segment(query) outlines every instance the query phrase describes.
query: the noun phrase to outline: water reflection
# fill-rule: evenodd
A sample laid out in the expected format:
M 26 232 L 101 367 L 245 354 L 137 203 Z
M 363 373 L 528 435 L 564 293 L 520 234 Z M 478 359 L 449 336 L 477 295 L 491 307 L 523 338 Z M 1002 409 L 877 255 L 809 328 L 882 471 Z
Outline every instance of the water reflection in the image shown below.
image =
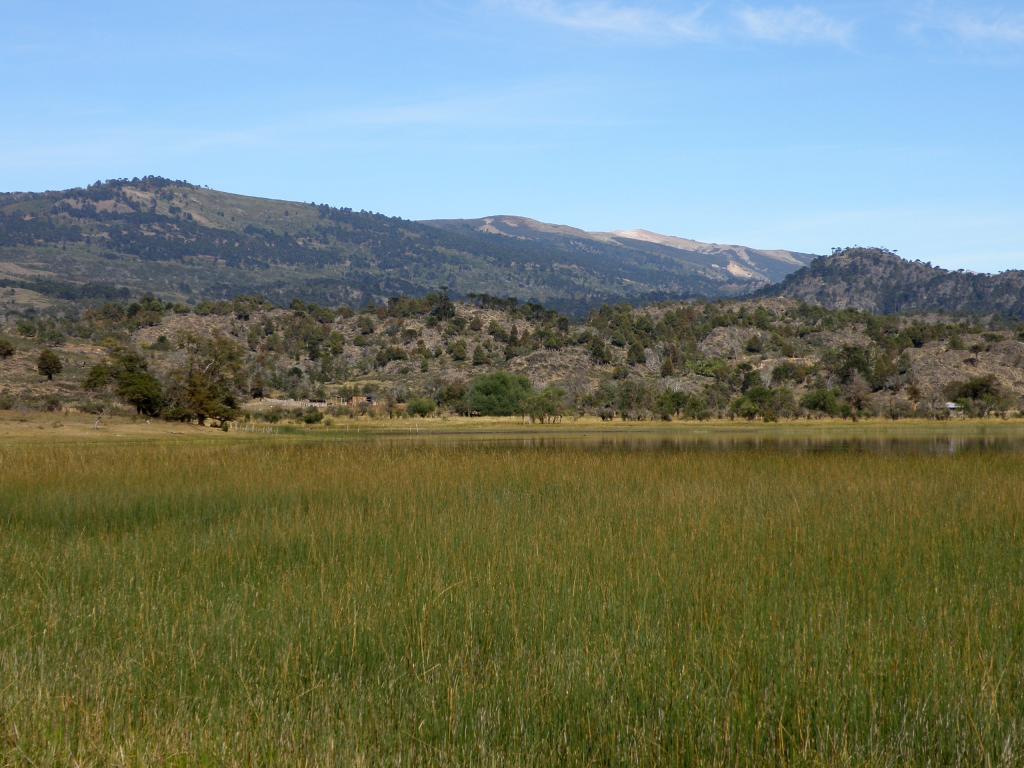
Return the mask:
M 654 429 L 613 431 L 553 429 L 550 433 L 501 431 L 429 432 L 377 435 L 375 440 L 424 443 L 448 445 L 467 444 L 508 447 L 646 451 L 714 451 L 759 450 L 804 453 L 864 453 L 938 455 L 955 455 L 965 453 L 1024 453 L 1024 428 L 989 433 L 877 434 L 794 433 L 781 430 L 774 434 L 767 429 L 753 431 L 724 431 L 705 429 L 671 431 Z

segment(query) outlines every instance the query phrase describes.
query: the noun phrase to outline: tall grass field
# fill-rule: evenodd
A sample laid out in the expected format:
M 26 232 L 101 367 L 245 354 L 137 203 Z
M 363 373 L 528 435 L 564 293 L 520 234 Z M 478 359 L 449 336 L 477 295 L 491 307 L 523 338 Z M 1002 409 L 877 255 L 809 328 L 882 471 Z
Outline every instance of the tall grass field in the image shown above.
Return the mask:
M 1024 455 L 1011 453 L 940 455 L 606 447 L 227 438 L 207 441 L 16 443 L 0 444 L 0 766 L 333 766 L 337 765 L 596 766 L 1014 766 L 1024 764 Z

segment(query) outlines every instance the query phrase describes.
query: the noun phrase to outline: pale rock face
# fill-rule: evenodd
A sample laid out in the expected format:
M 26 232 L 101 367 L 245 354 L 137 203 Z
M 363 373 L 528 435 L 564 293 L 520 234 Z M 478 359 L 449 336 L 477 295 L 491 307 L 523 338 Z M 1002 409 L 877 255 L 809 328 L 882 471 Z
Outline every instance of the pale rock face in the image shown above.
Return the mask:
M 736 283 L 748 285 L 748 290 L 778 281 L 787 274 L 809 263 L 814 256 L 782 250 L 763 250 L 737 245 L 706 243 L 682 237 L 661 234 L 642 229 L 607 231 L 588 231 L 568 226 L 552 224 L 520 216 L 496 215 L 474 220 L 463 220 L 459 222 L 483 233 L 519 240 L 540 240 L 553 238 L 580 243 L 597 243 L 628 248 L 655 246 L 676 251 L 680 260 L 695 264 L 709 276 L 719 275 L 720 280 L 727 275 Z

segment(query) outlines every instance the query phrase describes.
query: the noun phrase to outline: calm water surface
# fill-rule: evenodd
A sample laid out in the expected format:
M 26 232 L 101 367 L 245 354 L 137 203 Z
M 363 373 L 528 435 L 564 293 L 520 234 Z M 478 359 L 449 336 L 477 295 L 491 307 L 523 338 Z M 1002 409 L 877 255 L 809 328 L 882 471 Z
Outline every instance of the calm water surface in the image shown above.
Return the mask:
M 474 445 L 631 450 L 702 450 L 711 451 L 756 450 L 805 452 L 859 452 L 905 454 L 951 455 L 969 452 L 1024 453 L 1024 425 L 935 428 L 931 427 L 859 428 L 855 426 L 819 429 L 787 426 L 721 427 L 680 426 L 676 427 L 642 426 L 626 428 L 604 427 L 578 428 L 564 424 L 525 430 L 491 429 L 443 430 L 410 427 L 408 431 L 399 431 L 369 435 L 374 441 L 427 443 L 445 445 L 470 444 Z

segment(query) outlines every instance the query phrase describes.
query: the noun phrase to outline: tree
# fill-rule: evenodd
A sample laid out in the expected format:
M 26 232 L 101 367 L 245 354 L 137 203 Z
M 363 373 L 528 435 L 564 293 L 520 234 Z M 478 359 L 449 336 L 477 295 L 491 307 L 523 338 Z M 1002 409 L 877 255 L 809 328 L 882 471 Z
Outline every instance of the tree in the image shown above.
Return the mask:
M 641 380 L 633 379 L 624 379 L 619 382 L 615 394 L 615 407 L 623 420 L 629 419 L 637 420 L 643 417 L 650 409 L 652 402 L 652 394 Z
M 945 393 L 948 398 L 962 407 L 970 415 L 985 417 L 994 410 L 999 411 L 1005 408 L 1007 399 L 999 383 L 994 375 L 989 374 L 962 381 L 952 382 L 945 388 Z
M 40 375 L 46 376 L 48 380 L 52 380 L 54 376 L 62 372 L 63 368 L 63 364 L 61 360 L 52 350 L 44 349 L 40 354 L 37 363 L 37 368 Z
M 681 402 L 678 403 L 680 412 L 686 419 L 695 420 L 705 420 L 709 418 L 710 414 L 708 404 L 704 397 L 690 394 L 692 395 L 681 395 Z
M 5 359 L 11 357 L 14 353 L 15 349 L 13 344 L 7 339 L 3 337 L 0 337 L 0 359 Z
M 604 365 L 611 362 L 611 357 L 605 343 L 599 337 L 595 336 L 590 341 L 589 351 L 591 358 L 595 364 Z
M 160 414 L 164 404 L 164 397 L 163 388 L 158 380 L 145 370 L 126 372 L 117 377 L 117 388 L 118 394 L 123 400 L 136 408 L 138 414 L 148 416 L 156 416 Z
M 823 364 L 831 372 L 844 384 L 850 382 L 853 376 L 858 373 L 866 380 L 872 376 L 874 367 L 869 350 L 863 347 L 847 345 L 838 350 L 831 350 L 823 356 Z
M 202 425 L 208 417 L 224 420 L 233 418 L 236 412 L 238 397 L 249 389 L 245 374 L 243 350 L 236 343 L 225 337 L 218 335 L 211 338 L 188 337 L 183 342 L 188 356 L 184 364 L 172 372 L 167 393 L 168 407 L 166 413 L 169 417 L 185 420 L 195 419 Z
M 111 366 L 106 363 L 97 363 L 90 368 L 83 382 L 83 388 L 89 391 L 97 391 L 105 389 L 113 379 L 113 371 Z
M 83 383 L 84 388 L 91 391 L 105 390 L 113 384 L 119 397 L 136 408 L 138 414 L 148 416 L 156 416 L 160 414 L 165 402 L 163 386 L 149 371 L 145 358 L 137 352 L 127 349 L 118 349 L 108 362 L 98 363 L 90 368 Z
M 432 308 L 430 312 L 430 316 L 439 320 L 447 320 L 456 317 L 456 307 L 449 297 L 447 287 L 442 287 L 441 289 L 428 295 L 427 300 L 433 304 Z
M 193 359 L 184 368 L 177 371 L 177 377 L 171 392 L 172 406 L 168 414 L 183 420 L 195 419 L 203 425 L 208 418 L 229 419 L 234 416 L 236 403 L 233 393 L 224 385 L 224 381 L 210 365 Z
M 513 375 L 506 372 L 498 372 L 477 377 L 472 383 L 466 397 L 466 405 L 471 412 L 487 416 L 506 416 L 523 414 L 527 400 L 533 393 L 533 389 L 526 377 Z
M 566 394 L 563 389 L 552 385 L 547 387 L 543 391 L 529 396 L 526 402 L 525 410 L 531 421 L 538 421 L 542 423 L 551 422 L 561 418 L 564 412 Z
M 750 420 L 760 417 L 766 421 L 776 421 L 780 418 L 793 415 L 796 405 L 792 391 L 786 388 L 771 388 L 761 385 L 757 385 L 748 390 L 731 404 L 730 411 L 736 416 Z
M 657 397 L 655 401 L 655 411 L 662 420 L 669 421 L 676 415 L 678 408 L 676 397 L 676 393 L 670 390 L 663 390 Z
M 859 371 L 852 371 L 844 389 L 845 398 L 847 402 L 853 410 L 855 421 L 858 414 L 866 409 L 869 405 L 868 396 L 871 391 L 871 387 L 865 377 L 861 375 Z
M 466 397 L 469 391 L 463 382 L 455 381 L 444 383 L 437 389 L 435 399 L 439 404 L 455 412 L 466 414 L 469 410 L 466 404 Z
M 841 412 L 841 405 L 839 399 L 835 390 L 821 388 L 809 392 L 802 397 L 800 403 L 801 407 L 810 412 L 815 412 L 831 416 L 838 416 Z

